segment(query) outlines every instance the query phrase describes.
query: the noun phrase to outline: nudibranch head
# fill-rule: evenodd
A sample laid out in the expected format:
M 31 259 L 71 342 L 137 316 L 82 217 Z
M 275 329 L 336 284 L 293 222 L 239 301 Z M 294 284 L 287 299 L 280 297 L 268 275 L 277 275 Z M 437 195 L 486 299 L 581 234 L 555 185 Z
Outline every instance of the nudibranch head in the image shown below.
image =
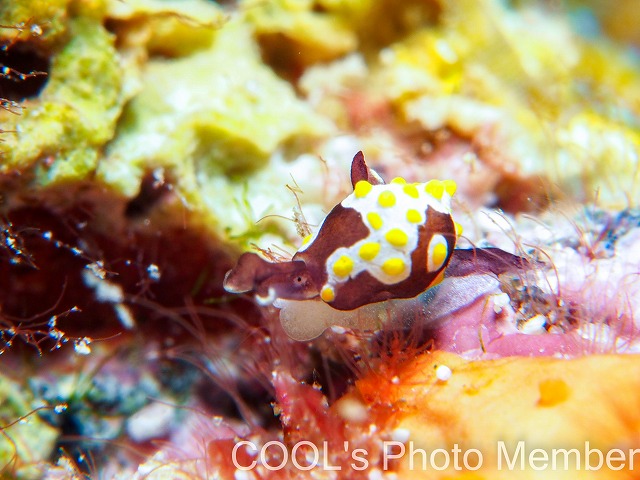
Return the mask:
M 294 260 L 304 260 L 320 290 L 320 298 L 334 308 L 342 310 L 351 310 L 366 304 L 378 302 L 393 298 L 409 298 L 417 295 L 439 281 L 454 249 L 456 240 L 456 227 L 451 216 L 451 199 L 455 191 L 455 183 L 451 181 L 432 181 L 425 183 L 409 183 L 397 177 L 390 184 L 372 183 L 367 179 L 358 179 L 354 185 L 354 191 L 330 212 L 319 229 L 295 254 Z
M 269 262 L 254 253 L 246 252 L 240 258 L 236 266 L 225 275 L 224 282 L 224 289 L 231 293 L 241 293 L 253 291 L 258 302 L 263 305 L 271 304 L 278 298 L 285 298 L 293 300 L 303 300 L 318 297 L 318 288 L 314 283 L 305 263 L 301 261 L 275 262 Z

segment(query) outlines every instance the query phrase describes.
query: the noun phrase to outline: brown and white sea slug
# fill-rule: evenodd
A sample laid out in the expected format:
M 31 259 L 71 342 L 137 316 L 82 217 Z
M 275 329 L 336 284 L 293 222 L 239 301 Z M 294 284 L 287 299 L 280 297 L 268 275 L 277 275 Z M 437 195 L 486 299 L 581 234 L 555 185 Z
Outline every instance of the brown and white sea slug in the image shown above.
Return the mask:
M 441 282 L 444 277 L 463 277 L 475 274 L 499 274 L 526 266 L 527 260 L 495 248 L 455 249 L 457 237 L 461 234 L 461 227 L 452 219 L 451 201 L 457 186 L 452 180 L 433 180 L 423 183 L 409 183 L 398 177 L 387 184 L 365 162 L 362 152 L 358 152 L 352 161 L 351 176 L 353 192 L 331 210 L 315 233 L 304 238 L 302 245 L 289 262 L 268 262 L 255 253 L 244 253 L 234 268 L 225 277 L 224 288 L 231 293 L 254 292 L 258 303 L 266 305 L 282 300 L 319 300 L 335 310 L 350 311 L 368 305 L 395 299 L 406 299 L 415 297 Z

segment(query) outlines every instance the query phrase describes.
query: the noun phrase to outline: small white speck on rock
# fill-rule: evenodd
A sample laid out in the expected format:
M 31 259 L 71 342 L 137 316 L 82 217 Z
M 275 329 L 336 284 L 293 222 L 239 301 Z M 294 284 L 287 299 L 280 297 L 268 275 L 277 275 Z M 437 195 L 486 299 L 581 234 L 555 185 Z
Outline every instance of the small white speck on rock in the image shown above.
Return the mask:
M 523 322 L 519 326 L 519 330 L 523 333 L 529 335 L 539 335 L 547 333 L 545 327 L 548 320 L 546 316 L 541 314 L 537 314 Z
M 92 342 L 92 339 L 88 337 L 82 337 L 84 338 L 74 340 L 74 349 L 77 354 L 82 355 L 90 355 L 91 351 L 90 343 Z
M 439 381 L 444 382 L 448 381 L 452 376 L 452 371 L 448 366 L 444 365 L 439 365 L 436 369 L 436 377 Z
M 492 296 L 493 302 L 493 308 L 495 313 L 497 314 L 501 313 L 504 308 L 510 304 L 510 298 L 508 294 L 503 292 L 504 293 L 497 294 Z
M 138 411 L 129 418 L 126 423 L 126 431 L 133 441 L 139 443 L 162 437 L 170 432 L 170 428 L 175 415 L 175 407 L 160 402 L 149 404 Z
M 356 399 L 350 398 L 343 398 L 338 402 L 337 411 L 342 418 L 350 422 L 361 423 L 367 420 L 369 413 L 367 407 L 363 403 Z
M 409 429 L 403 428 L 395 428 L 391 433 L 392 440 L 397 441 L 402 443 L 406 443 L 409 439 L 411 433 Z

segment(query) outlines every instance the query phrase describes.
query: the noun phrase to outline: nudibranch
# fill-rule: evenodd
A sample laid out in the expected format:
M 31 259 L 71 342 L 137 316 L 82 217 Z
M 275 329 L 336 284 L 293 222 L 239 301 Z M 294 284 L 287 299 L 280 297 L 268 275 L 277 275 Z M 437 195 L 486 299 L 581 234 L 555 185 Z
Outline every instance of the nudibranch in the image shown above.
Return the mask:
M 319 299 L 335 310 L 348 311 L 387 300 L 413 298 L 441 281 L 447 268 L 447 277 L 487 273 L 499 274 L 523 265 L 524 259 L 495 248 L 455 250 L 456 241 L 462 230 L 451 216 L 451 201 L 457 186 L 452 180 L 431 180 L 425 183 L 409 183 L 399 177 L 386 184 L 378 174 L 366 165 L 362 152 L 358 152 L 353 159 L 350 173 L 353 192 L 331 210 L 315 233 L 305 238 L 302 245 L 289 262 L 269 262 L 254 253 L 243 253 L 236 266 L 225 276 L 224 287 L 228 292 L 237 293 L 253 291 L 259 304 L 268 305 L 277 300 L 302 300 Z

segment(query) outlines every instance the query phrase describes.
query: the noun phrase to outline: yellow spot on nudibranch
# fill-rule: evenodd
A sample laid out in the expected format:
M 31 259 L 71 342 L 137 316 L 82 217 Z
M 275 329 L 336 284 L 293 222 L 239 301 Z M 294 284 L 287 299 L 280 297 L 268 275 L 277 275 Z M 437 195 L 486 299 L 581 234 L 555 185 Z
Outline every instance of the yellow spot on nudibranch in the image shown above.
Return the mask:
M 372 184 L 365 180 L 361 180 L 356 183 L 356 184 L 354 188 L 354 193 L 357 198 L 362 198 L 366 196 L 372 189 Z
M 396 276 L 401 274 L 405 270 L 405 265 L 404 261 L 400 258 L 390 258 L 383 263 L 382 268 L 383 272 L 391 276 Z
M 312 236 L 312 234 L 308 234 L 310 235 L 306 235 L 302 240 L 302 245 L 306 245 L 311 240 Z
M 375 242 L 369 242 L 362 245 L 359 250 L 359 255 L 363 260 L 368 261 L 373 260 L 378 254 L 381 248 L 379 243 Z
M 416 186 L 412 184 L 408 184 L 410 185 L 405 185 L 403 188 L 404 193 L 409 196 L 413 198 L 418 198 L 419 194 L 418 190 Z
M 418 224 L 422 222 L 422 218 L 421 213 L 414 209 L 409 209 L 407 212 L 406 217 L 409 222 L 412 223 Z
M 444 180 L 442 183 L 445 191 L 452 197 L 455 193 L 457 189 L 457 185 L 455 181 L 451 180 Z
M 401 184 L 403 185 L 407 183 L 405 179 L 401 177 L 395 177 L 392 181 L 391 179 L 391 183 L 396 184 Z
M 401 247 L 406 245 L 408 241 L 408 236 L 405 232 L 398 228 L 395 228 L 388 231 L 385 235 L 385 239 L 392 245 L 396 247 Z
M 447 241 L 443 235 L 439 234 L 434 234 L 429 243 L 427 251 L 427 263 L 426 267 L 429 272 L 434 272 L 441 268 L 444 264 L 449 254 Z
M 378 230 L 382 227 L 383 223 L 382 219 L 378 213 L 374 212 L 369 212 L 367 215 L 367 219 L 369 223 L 374 230 Z
M 330 302 L 334 300 L 335 298 L 335 293 L 332 287 L 328 286 L 324 286 L 321 291 L 321 292 L 320 296 L 322 300 L 326 302 Z
M 431 180 L 425 184 L 425 192 L 429 194 L 438 200 L 442 199 L 444 191 L 444 187 L 442 182 L 438 180 Z
M 454 222 L 455 229 L 456 235 L 458 238 L 463 232 L 463 226 L 456 222 Z
M 441 267 L 445 260 L 447 256 L 447 245 L 443 243 L 439 243 L 434 246 L 432 251 L 432 255 L 431 259 L 435 270 Z
M 333 266 L 333 271 L 337 276 L 342 277 L 348 276 L 351 272 L 353 268 L 354 264 L 353 260 L 347 256 L 343 255 L 337 259 Z
M 385 191 L 381 192 L 378 198 L 378 203 L 381 207 L 385 208 L 389 208 L 394 206 L 396 202 L 396 199 L 394 193 L 390 191 Z

